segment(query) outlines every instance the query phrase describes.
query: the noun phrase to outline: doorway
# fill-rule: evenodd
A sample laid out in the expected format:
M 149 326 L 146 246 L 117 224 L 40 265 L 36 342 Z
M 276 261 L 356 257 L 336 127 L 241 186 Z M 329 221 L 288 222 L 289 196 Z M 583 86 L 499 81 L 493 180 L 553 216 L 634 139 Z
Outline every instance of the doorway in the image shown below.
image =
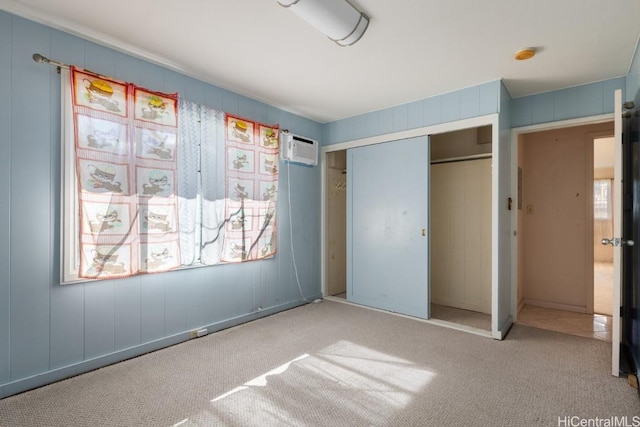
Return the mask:
M 613 136 L 593 138 L 594 150 L 594 195 L 593 202 L 594 224 L 594 295 L 593 314 L 612 316 L 613 296 L 613 247 L 609 245 L 602 245 L 601 240 L 613 238 L 613 206 L 616 193 L 613 188 L 614 182 L 614 140 Z
M 519 323 L 587 337 L 610 340 L 612 320 L 610 316 L 594 313 L 594 307 L 604 302 L 596 296 L 595 273 L 596 260 L 607 258 L 595 245 L 597 236 L 596 227 L 607 228 L 594 215 L 595 180 L 601 171 L 596 171 L 595 155 L 596 139 L 613 135 L 613 122 L 605 122 L 518 134 L 518 188 L 517 235 L 518 259 L 517 295 Z M 607 303 L 612 306 L 612 299 Z

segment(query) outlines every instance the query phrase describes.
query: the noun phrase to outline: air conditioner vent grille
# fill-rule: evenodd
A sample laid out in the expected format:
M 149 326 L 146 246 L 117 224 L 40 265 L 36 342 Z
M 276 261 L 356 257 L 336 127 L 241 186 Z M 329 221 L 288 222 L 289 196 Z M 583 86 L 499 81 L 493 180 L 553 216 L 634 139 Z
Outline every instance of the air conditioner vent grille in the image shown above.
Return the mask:
M 319 145 L 317 141 L 310 139 L 287 133 L 281 133 L 281 145 L 280 147 L 282 159 L 295 163 L 298 163 L 315 166 L 318 162 L 318 151 Z

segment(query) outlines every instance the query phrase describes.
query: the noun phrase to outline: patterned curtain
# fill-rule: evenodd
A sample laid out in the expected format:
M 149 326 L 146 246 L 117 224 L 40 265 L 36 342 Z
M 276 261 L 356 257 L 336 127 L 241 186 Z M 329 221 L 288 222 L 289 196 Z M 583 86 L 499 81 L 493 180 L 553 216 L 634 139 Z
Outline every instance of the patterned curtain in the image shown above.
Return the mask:
M 220 263 L 225 221 L 225 189 L 224 172 L 225 162 L 224 113 L 180 98 L 180 133 L 179 146 L 182 154 L 178 166 L 180 176 L 184 177 L 179 184 L 180 199 L 183 199 L 183 188 L 188 189 L 188 195 L 184 194 L 185 204 L 189 204 L 189 209 L 180 208 L 181 234 L 181 241 L 191 246 L 183 252 L 192 250 L 198 253 L 194 258 L 204 265 L 212 265 Z M 183 182 L 197 180 L 198 174 L 193 172 L 199 170 L 200 182 L 183 185 Z
M 238 262 L 261 259 L 272 256 L 276 253 L 276 214 L 279 166 L 278 151 L 278 127 L 265 125 L 237 117 L 227 115 L 225 120 L 226 152 L 226 228 L 221 260 L 227 262 Z
M 276 253 L 276 215 L 278 180 L 278 127 L 254 122 L 178 98 L 177 94 L 160 93 L 70 66 L 71 91 L 79 221 L 79 266 L 78 277 L 96 279 L 118 278 L 143 273 L 163 272 L 179 267 L 199 264 L 212 265 L 222 262 L 239 262 L 268 258 Z
M 206 265 L 213 265 L 223 262 L 237 262 L 261 259 L 274 255 L 276 251 L 275 216 L 277 197 L 278 167 L 278 127 L 265 125 L 226 115 L 220 111 L 179 98 L 178 185 L 180 220 L 180 236 L 183 263 L 188 265 L 197 260 Z M 231 121 L 238 125 L 236 130 L 226 128 Z M 200 172 L 200 182 L 194 179 L 198 168 Z
M 200 165 L 200 141 L 201 137 L 200 114 L 200 106 L 179 98 L 178 129 L 178 157 L 177 161 L 178 175 L 178 197 L 180 244 L 182 265 L 190 266 L 196 263 L 200 256 L 198 248 L 200 247 L 200 229 L 199 188 L 198 173 Z
M 131 84 L 103 77 L 71 66 L 71 76 L 80 219 L 80 277 L 98 279 L 124 277 L 136 274 L 166 271 L 181 265 L 180 240 L 178 232 L 178 208 L 176 186 L 177 94 L 166 94 L 150 91 Z

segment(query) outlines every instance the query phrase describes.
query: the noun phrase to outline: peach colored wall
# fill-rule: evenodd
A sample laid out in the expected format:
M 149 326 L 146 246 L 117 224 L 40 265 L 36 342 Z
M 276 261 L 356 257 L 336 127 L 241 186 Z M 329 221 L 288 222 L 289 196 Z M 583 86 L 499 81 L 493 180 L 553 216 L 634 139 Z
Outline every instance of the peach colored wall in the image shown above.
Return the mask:
M 517 262 L 519 267 L 517 270 L 517 276 L 518 308 L 524 302 L 524 249 L 522 244 L 524 235 L 524 201 L 522 201 L 522 206 L 518 206 L 519 200 L 516 200 L 517 216 L 518 243 Z M 525 154 L 524 135 L 518 135 L 518 168 L 522 171 L 523 179 L 524 181 L 524 162 Z M 517 197 L 521 198 L 523 195 L 521 194 Z
M 613 129 L 611 123 L 539 132 L 523 135 L 523 202 L 522 225 L 519 245 L 522 251 L 522 291 L 526 303 L 586 312 L 592 311 L 593 301 L 593 136 Z

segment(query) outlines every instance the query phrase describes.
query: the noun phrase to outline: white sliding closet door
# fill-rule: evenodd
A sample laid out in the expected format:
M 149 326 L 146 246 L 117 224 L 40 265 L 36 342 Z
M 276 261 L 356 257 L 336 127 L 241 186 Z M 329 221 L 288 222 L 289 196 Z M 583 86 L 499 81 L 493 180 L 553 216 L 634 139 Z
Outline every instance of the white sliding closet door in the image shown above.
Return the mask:
M 492 190 L 491 159 L 477 159 L 431 165 L 431 281 L 431 299 L 432 303 L 491 314 L 492 248 L 492 232 L 491 228 L 492 210 Z

